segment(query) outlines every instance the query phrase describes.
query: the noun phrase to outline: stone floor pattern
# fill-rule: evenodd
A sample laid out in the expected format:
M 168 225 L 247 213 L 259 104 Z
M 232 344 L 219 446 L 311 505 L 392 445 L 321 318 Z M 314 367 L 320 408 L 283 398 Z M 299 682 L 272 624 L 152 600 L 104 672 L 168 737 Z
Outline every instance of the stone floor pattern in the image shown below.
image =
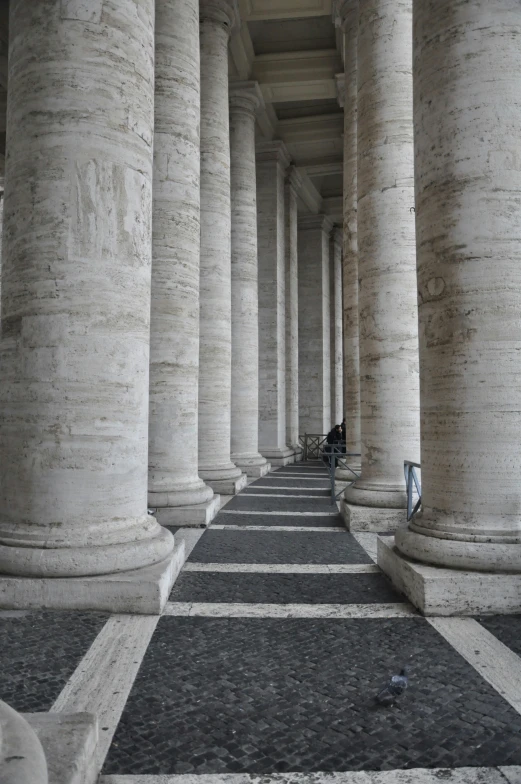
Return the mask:
M 441 781 L 521 784 L 521 616 L 456 619 L 424 619 L 393 589 L 374 563 L 375 534 L 348 534 L 330 498 L 326 472 L 321 464 L 306 463 L 277 469 L 228 502 L 209 529 L 176 529 L 176 536 L 184 538 L 188 558 L 161 618 L 104 615 L 99 613 L 0 612 L 0 696 L 20 711 L 90 710 L 99 716 L 101 740 L 98 755 L 102 784 L 198 784 L 245 784 L 262 776 L 285 782 L 331 782 L 337 784 L 431 784 Z M 389 708 L 376 707 L 373 697 L 390 676 L 406 665 L 410 672 L 410 688 L 398 704 Z M 95 689 L 88 674 L 96 670 Z

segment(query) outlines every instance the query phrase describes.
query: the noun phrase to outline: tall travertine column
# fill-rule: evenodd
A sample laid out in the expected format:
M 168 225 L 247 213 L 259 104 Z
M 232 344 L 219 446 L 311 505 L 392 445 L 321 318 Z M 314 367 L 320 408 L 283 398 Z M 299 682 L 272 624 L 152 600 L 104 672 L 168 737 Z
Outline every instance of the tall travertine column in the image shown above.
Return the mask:
M 334 424 L 341 423 L 343 417 L 343 344 L 342 338 L 343 328 L 342 277 L 342 249 L 343 233 L 342 229 L 334 228 L 331 236 L 330 249 L 330 305 L 331 327 L 331 346 L 330 350 L 331 358 L 331 418 Z
M 289 163 L 289 156 L 283 142 L 277 141 L 263 144 L 257 148 L 257 199 L 258 233 L 259 297 L 259 447 L 262 454 L 274 465 L 284 465 L 295 460 L 294 450 L 286 445 L 286 397 L 285 380 L 286 368 L 285 345 L 285 242 L 284 187 L 285 172 Z
M 254 477 L 264 476 L 269 470 L 269 465 L 258 451 L 259 396 L 259 351 L 256 174 L 255 155 L 255 113 L 264 100 L 257 82 L 239 82 L 230 84 L 231 209 L 231 280 L 232 366 L 231 407 L 231 438 L 232 460 L 248 475 Z
M 147 469 L 152 190 L 152 144 L 154 84 L 154 1 L 121 0 L 105 8 L 60 0 L 12 0 L 10 12 L 10 60 L 3 260 L 0 412 L 0 573 L 55 577 L 103 574 L 137 568 L 165 559 L 173 549 L 173 536 L 147 513 Z
M 349 503 L 373 507 L 400 508 L 406 504 L 403 470 L 403 459 L 417 460 L 419 456 L 419 392 L 414 211 L 412 93 L 412 0 L 359 0 L 358 78 L 358 249 L 362 476 L 344 495 Z M 389 515 L 389 525 L 395 526 L 402 512 Z
M 199 473 L 215 491 L 230 494 L 238 492 L 246 483 L 246 478 L 230 459 L 231 439 L 231 227 L 228 62 L 228 43 L 230 32 L 238 18 L 235 0 L 200 0 L 201 89 L 201 239 L 200 280 L 199 423 Z
M 418 560 L 461 569 L 521 572 L 521 487 L 520 480 L 521 402 L 521 168 L 519 164 L 519 129 L 521 122 L 521 100 L 519 92 L 521 17 L 517 0 L 475 0 L 470 5 L 446 0 L 415 1 L 414 58 L 414 105 L 421 385 L 422 465 L 422 511 L 397 538 L 398 549 Z M 498 583 L 495 599 L 507 607 L 509 590 L 506 582 Z M 519 611 L 519 580 L 517 576 L 517 606 Z M 492 595 L 479 597 L 486 605 Z
M 199 0 L 156 0 L 155 108 L 153 199 L 151 332 L 150 341 L 149 498 L 149 504 L 156 509 L 156 517 L 163 523 L 198 524 L 209 522 L 218 508 L 218 499 L 198 475 L 198 397 L 197 393 L 199 358 L 199 262 L 200 240 L 199 195 L 200 154 L 199 145 Z
M 285 202 L 284 206 L 285 222 L 285 256 L 286 272 L 285 276 L 286 324 L 286 443 L 295 453 L 296 459 L 300 459 L 302 451 L 299 441 L 299 409 L 298 386 L 298 220 L 297 199 L 302 180 L 296 168 L 292 165 L 288 170 L 285 185 Z
M 344 415 L 346 419 L 346 447 L 348 452 L 360 453 L 360 390 L 359 345 L 358 284 L 357 193 L 357 66 L 358 10 L 359 0 L 345 0 L 337 9 L 344 34 L 344 62 L 345 78 L 344 101 L 343 212 L 344 222 L 342 280 L 343 300 L 343 375 Z
M 331 370 L 330 353 L 330 236 L 332 225 L 330 219 L 323 215 L 313 215 L 300 218 L 298 226 L 298 297 L 299 319 L 298 329 L 299 349 L 299 424 L 300 434 L 325 434 L 332 428 L 330 382 Z

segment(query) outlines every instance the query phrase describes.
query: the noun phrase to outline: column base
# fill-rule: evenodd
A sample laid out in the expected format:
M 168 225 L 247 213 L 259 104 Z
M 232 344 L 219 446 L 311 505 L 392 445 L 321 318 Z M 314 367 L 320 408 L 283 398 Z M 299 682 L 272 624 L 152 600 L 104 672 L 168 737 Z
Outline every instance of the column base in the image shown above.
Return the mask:
M 469 616 L 481 614 L 516 614 L 521 612 L 521 574 L 474 572 L 431 566 L 411 560 L 396 549 L 393 537 L 378 537 L 377 543 L 378 551 L 377 563 L 380 568 L 390 579 L 395 587 L 407 597 L 412 604 L 425 616 Z
M 205 479 L 206 483 L 213 489 L 215 494 L 232 495 L 237 495 L 247 484 L 247 475 L 243 473 L 237 478 L 233 479 Z
M 402 509 L 362 506 L 348 503 L 344 498 L 341 499 L 340 511 L 346 527 L 350 531 L 359 531 L 381 533 L 389 531 L 393 532 L 406 523 L 406 509 Z
M 154 512 L 154 516 L 159 523 L 163 526 L 196 527 L 206 528 L 217 514 L 220 508 L 220 496 L 214 494 L 210 500 L 205 503 L 186 506 L 156 508 Z
M 0 575 L 0 609 L 39 609 L 107 611 L 114 613 L 149 614 L 160 614 L 166 603 L 172 587 L 180 572 L 185 560 L 184 540 L 174 546 L 171 556 L 159 563 L 135 570 L 91 577 L 46 578 L 21 577 Z
M 337 468 L 335 473 L 335 477 L 336 481 L 343 482 L 351 483 L 356 481 L 357 477 L 351 472 L 341 468 Z M 359 463 L 357 464 L 352 464 L 351 466 L 354 472 L 360 476 L 361 472 L 361 464 Z
M 254 478 L 259 478 L 264 476 L 269 472 L 271 467 L 264 457 L 259 454 L 244 455 L 232 453 L 231 459 L 239 469 L 249 477 Z
M 36 734 L 43 748 L 47 762 L 49 781 L 61 784 L 95 784 L 99 775 L 99 767 L 96 757 L 96 750 L 99 734 L 98 721 L 95 715 L 88 713 L 63 714 L 59 713 L 37 713 L 22 715 Z M 31 778 L 31 782 L 38 780 Z
M 279 467 L 291 464 L 295 462 L 295 453 L 292 448 L 286 447 L 282 449 L 279 448 L 261 450 L 261 454 L 272 464 L 270 465 Z
M 265 476 L 269 473 L 271 469 L 271 465 L 269 462 L 265 462 L 261 465 L 245 465 L 238 462 L 238 466 L 245 472 L 248 478 L 260 478 Z

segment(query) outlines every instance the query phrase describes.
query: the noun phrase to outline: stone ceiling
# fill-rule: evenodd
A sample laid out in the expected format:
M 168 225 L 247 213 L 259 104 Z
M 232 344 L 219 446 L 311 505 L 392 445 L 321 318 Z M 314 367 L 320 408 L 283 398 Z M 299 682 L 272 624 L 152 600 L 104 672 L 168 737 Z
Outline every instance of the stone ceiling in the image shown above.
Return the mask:
M 230 45 L 230 80 L 256 80 L 260 85 L 267 108 L 259 116 L 257 131 L 259 141 L 279 138 L 284 141 L 293 160 L 303 177 L 304 185 L 298 208 L 304 213 L 324 212 L 341 224 L 342 200 L 343 113 L 338 101 L 337 75 L 343 72 L 341 37 L 332 22 L 331 0 L 239 0 L 242 23 L 241 29 L 234 32 Z

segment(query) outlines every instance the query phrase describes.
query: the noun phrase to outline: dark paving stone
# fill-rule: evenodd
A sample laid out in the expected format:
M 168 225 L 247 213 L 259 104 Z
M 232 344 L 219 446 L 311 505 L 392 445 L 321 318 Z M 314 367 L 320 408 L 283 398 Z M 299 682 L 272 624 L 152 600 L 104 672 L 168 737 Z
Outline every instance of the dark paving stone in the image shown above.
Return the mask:
M 228 514 L 225 507 L 213 521 L 214 524 L 240 526 L 286 526 L 290 527 L 294 526 L 301 527 L 335 527 L 346 528 L 340 515 L 336 516 L 288 515 L 283 515 L 279 516 L 266 514 L 257 514 L 253 515 L 245 514 Z
M 281 574 L 184 572 L 178 579 L 170 596 L 171 601 L 188 602 L 233 602 L 287 604 L 295 603 L 316 604 L 356 604 L 398 602 L 404 601 L 403 597 L 396 593 L 383 575 L 375 574 Z
M 291 563 L 306 564 L 373 563 L 365 551 L 348 531 L 338 532 L 304 532 L 217 530 L 207 529 L 189 556 L 189 561 L 208 563 Z
M 36 611 L 18 612 L 0 611 L 0 697 L 18 712 L 31 712 L 48 711 L 107 620 L 108 615 L 99 613 Z
M 332 505 L 329 497 L 317 499 L 311 498 L 310 499 L 286 498 L 281 497 L 275 498 L 266 497 L 268 498 L 249 497 L 244 494 L 240 494 L 232 499 L 226 504 L 226 508 L 230 510 L 245 511 L 267 511 L 316 512 L 326 514 L 332 511 L 337 511 L 336 505 Z
M 521 615 L 509 615 L 505 616 L 498 616 L 478 617 L 477 620 L 489 631 L 516 654 L 521 656 Z
M 329 481 L 318 479 L 303 479 L 299 477 L 296 478 L 284 477 L 266 480 L 265 478 L 258 479 L 251 483 L 247 488 L 260 487 L 268 488 L 273 487 L 282 487 L 290 489 L 294 489 L 310 487 L 320 489 L 329 489 L 330 485 Z
M 229 619 L 163 617 L 159 622 L 128 701 L 105 766 L 105 773 L 139 774 L 304 772 L 446 767 L 516 765 L 521 764 L 521 718 L 424 619 Z M 393 708 L 377 708 L 372 699 L 389 675 L 411 660 L 411 686 L 400 704 Z
M 330 500 L 331 493 L 328 488 L 323 489 L 318 487 L 312 490 L 295 488 L 283 489 L 272 489 L 268 487 L 249 486 L 241 492 L 241 497 L 253 494 L 256 495 L 264 495 L 291 496 L 299 495 L 300 496 L 320 496 Z

